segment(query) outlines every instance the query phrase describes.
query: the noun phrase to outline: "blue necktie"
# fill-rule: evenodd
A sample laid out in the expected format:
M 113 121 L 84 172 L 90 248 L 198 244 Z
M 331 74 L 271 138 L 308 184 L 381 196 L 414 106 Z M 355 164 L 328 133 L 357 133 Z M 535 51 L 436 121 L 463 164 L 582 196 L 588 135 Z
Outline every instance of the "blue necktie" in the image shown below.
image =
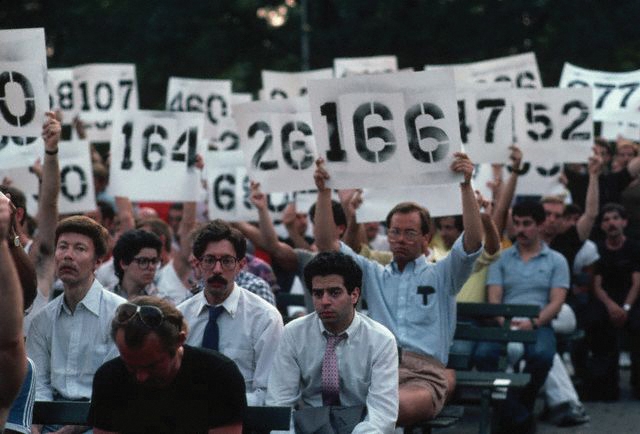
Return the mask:
M 218 351 L 219 341 L 219 328 L 217 323 L 217 319 L 224 310 L 224 306 L 208 306 L 209 312 L 209 319 L 204 331 L 202 343 L 202 347 L 212 349 Z

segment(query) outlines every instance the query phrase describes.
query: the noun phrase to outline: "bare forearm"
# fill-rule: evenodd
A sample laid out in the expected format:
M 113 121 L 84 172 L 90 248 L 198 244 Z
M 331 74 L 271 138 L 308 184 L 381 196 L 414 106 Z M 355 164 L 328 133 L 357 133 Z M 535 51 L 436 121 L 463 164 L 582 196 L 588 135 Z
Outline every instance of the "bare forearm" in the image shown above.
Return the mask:
M 470 183 L 463 183 L 461 186 L 463 217 L 464 235 L 463 242 L 465 252 L 469 253 L 477 251 L 481 247 L 483 235 L 483 231 L 479 209 L 475 195 Z
M 135 228 L 135 222 L 132 204 L 128 197 L 116 196 L 115 199 L 120 225 L 120 233 L 122 233 Z
M 497 229 L 495 224 L 492 219 L 488 214 L 481 214 L 481 218 L 485 236 L 485 243 L 484 247 L 486 252 L 492 255 L 496 253 L 500 250 L 500 236 Z
M 586 240 L 590 234 L 598 214 L 599 208 L 599 187 L 598 176 L 591 175 L 590 174 L 585 203 L 585 211 L 576 224 L 576 228 L 581 241 Z
M 627 296 L 625 300 L 625 304 L 633 305 L 636 301 L 640 292 L 640 272 L 634 272 L 632 275 L 632 285 Z
M 316 245 L 320 251 L 324 251 L 339 250 L 339 242 L 334 237 L 336 230 L 331 201 L 331 189 L 318 190 L 318 196 L 316 206 L 315 221 L 314 228 Z
M 508 213 L 515 191 L 517 185 L 518 175 L 514 170 L 509 177 L 506 183 L 503 187 L 495 200 L 495 206 L 492 215 L 493 219 L 496 224 L 496 227 L 499 234 L 502 234 L 506 228 Z

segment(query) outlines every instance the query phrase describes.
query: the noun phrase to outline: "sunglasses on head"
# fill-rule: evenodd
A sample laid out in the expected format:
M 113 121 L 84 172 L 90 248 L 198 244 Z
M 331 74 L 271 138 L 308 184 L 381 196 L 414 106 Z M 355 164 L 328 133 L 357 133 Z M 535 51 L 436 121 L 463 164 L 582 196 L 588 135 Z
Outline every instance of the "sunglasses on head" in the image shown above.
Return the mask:
M 118 307 L 115 320 L 119 324 L 124 324 L 132 320 L 137 315 L 143 324 L 151 328 L 156 328 L 161 325 L 164 320 L 164 314 L 159 307 L 148 305 L 138 305 L 128 302 L 126 302 Z

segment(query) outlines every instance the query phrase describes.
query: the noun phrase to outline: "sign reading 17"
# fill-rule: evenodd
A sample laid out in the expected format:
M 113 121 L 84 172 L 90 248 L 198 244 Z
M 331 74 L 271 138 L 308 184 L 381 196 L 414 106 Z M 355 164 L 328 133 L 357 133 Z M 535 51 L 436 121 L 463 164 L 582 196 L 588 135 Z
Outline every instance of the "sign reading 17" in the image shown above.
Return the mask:
M 391 158 L 397 149 L 397 145 L 394 132 L 382 126 L 372 126 L 365 129 L 365 117 L 372 115 L 377 115 L 384 121 L 393 120 L 393 115 L 387 106 L 378 102 L 366 102 L 357 107 L 352 116 L 356 151 L 363 160 L 373 163 L 383 162 Z M 447 154 L 449 150 L 449 137 L 443 129 L 433 126 L 427 126 L 417 129 L 416 122 L 419 116 L 428 115 L 435 120 L 444 119 L 444 113 L 437 105 L 430 103 L 420 103 L 412 106 L 406 112 L 404 118 L 410 153 L 417 161 L 425 163 L 432 163 L 442 160 Z M 333 102 L 327 102 L 320 107 L 321 115 L 326 119 L 329 143 L 329 149 L 326 153 L 327 161 L 342 162 L 347 161 L 347 155 L 341 144 L 338 131 L 337 104 Z M 434 139 L 438 144 L 434 151 L 426 151 L 421 148 L 420 141 L 428 138 Z M 385 144 L 382 149 L 375 151 L 369 148 L 368 141 L 374 138 L 382 139 Z
M 167 146 L 166 142 L 169 136 L 167 129 L 163 125 L 153 124 L 144 128 L 141 139 L 142 143 L 141 158 L 144 168 L 149 171 L 158 171 L 162 169 L 165 163 L 165 157 L 167 153 Z M 193 166 L 196 160 L 197 134 L 197 127 L 191 127 L 182 133 L 173 146 L 171 156 L 171 161 L 182 162 L 186 162 L 188 167 Z M 121 170 L 130 170 L 133 168 L 132 153 L 132 145 L 131 145 L 133 130 L 132 122 L 128 122 L 123 125 L 122 130 L 125 140 L 123 158 L 121 165 Z M 187 148 L 186 152 L 179 151 L 186 145 Z

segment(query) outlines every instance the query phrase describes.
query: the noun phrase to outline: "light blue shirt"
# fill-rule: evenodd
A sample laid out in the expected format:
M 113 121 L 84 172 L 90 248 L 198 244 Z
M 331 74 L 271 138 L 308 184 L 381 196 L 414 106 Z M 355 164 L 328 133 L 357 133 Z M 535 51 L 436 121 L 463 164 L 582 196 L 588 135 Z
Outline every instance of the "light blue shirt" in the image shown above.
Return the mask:
M 503 251 L 499 259 L 490 266 L 486 284 L 503 286 L 503 304 L 534 304 L 542 308 L 549 303 L 550 289 L 558 287 L 568 289 L 570 280 L 568 262 L 562 254 L 549 248 L 547 244 L 543 243 L 541 251 L 526 262 L 522 261 L 518 248 L 518 243 Z
M 469 255 L 463 249 L 462 234 L 456 241 L 449 255 L 435 264 L 427 262 L 424 255 L 407 264 L 401 273 L 393 260 L 387 267 L 357 254 L 342 242 L 340 251 L 352 256 L 363 270 L 363 296 L 367 302 L 369 316 L 382 324 L 393 332 L 401 348 L 417 353 L 434 357 L 446 365 L 451 341 L 450 326 L 456 319 L 454 314 L 455 297 L 471 273 L 475 259 L 480 255 L 482 249 Z
M 66 399 L 90 399 L 94 374 L 103 363 L 118 356 L 118 350 L 111 336 L 111 322 L 117 308 L 125 299 L 103 288 L 96 278 L 85 296 L 77 305 L 73 313 L 65 304 L 63 295 L 59 296 L 47 304 L 33 319 L 26 341 L 27 353 L 34 362 L 37 368 L 36 382 L 37 386 L 36 400 L 53 400 L 55 393 Z

